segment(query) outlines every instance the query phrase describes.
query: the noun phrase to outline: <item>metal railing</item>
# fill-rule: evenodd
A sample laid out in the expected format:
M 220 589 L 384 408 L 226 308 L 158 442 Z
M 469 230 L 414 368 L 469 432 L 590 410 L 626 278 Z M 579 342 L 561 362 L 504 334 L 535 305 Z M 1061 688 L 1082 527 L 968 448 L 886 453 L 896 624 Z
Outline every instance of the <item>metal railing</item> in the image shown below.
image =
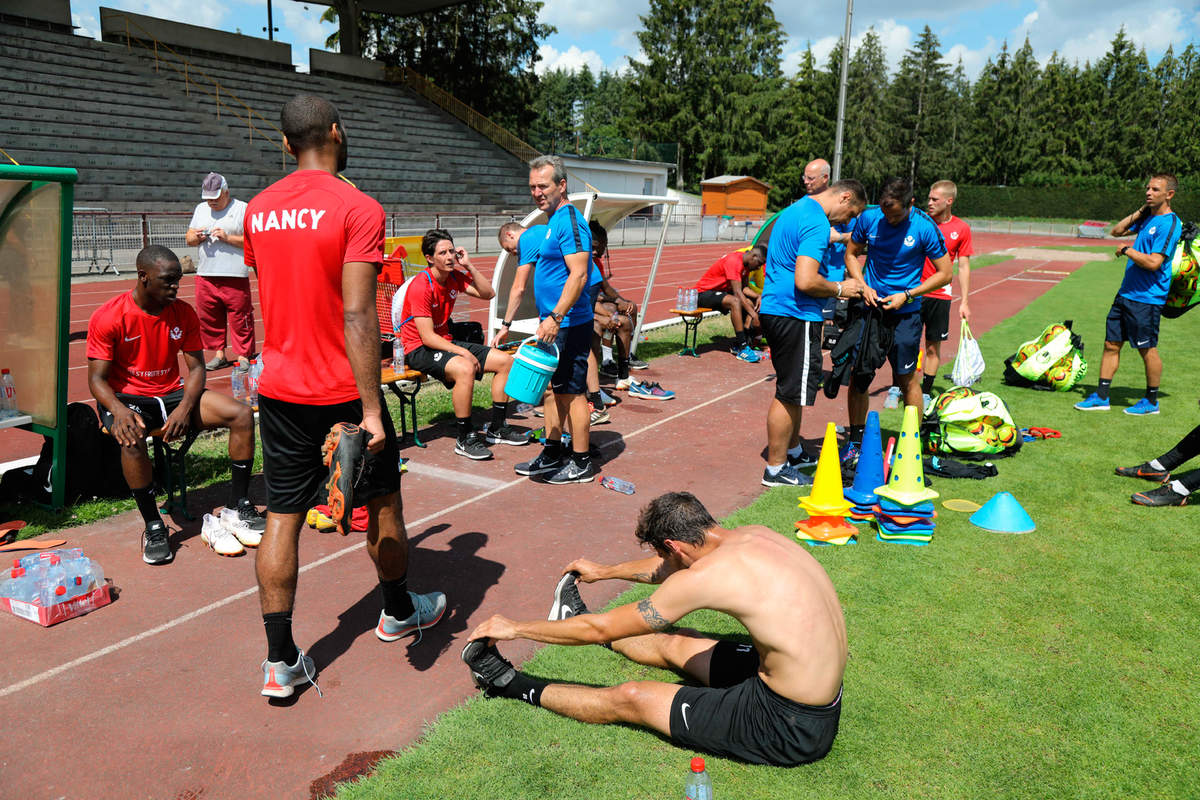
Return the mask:
M 191 212 L 112 212 L 102 209 L 77 209 L 74 214 L 72 249 L 72 274 L 80 276 L 110 272 L 117 275 L 133 267 L 138 251 L 154 243 L 170 248 L 181 257 L 189 255 L 195 258 L 197 249 L 188 247 L 184 239 Z M 387 212 L 385 222 L 386 236 L 419 236 L 432 227 L 449 230 L 457 242 L 475 254 L 499 254 L 498 231 L 502 224 L 520 219 L 512 215 L 453 212 Z M 678 244 L 723 241 L 748 243 L 754 239 L 763 221 L 733 222 L 720 217 L 674 213 L 671 218 L 666 237 L 667 244 Z M 631 215 L 609 230 L 609 242 L 612 247 L 650 246 L 656 244 L 662 223 L 659 215 Z
M 137 22 L 126 15 L 121 14 L 125 22 L 125 36 L 127 49 L 131 52 L 134 43 L 153 54 L 156 74 L 161 63 L 171 67 L 183 79 L 185 95 L 190 97 L 193 88 L 208 94 L 214 102 L 216 115 L 219 121 L 223 108 L 247 127 L 251 143 L 255 133 L 278 149 L 280 153 L 282 171 L 287 169 L 287 151 L 283 144 L 283 131 L 239 98 L 237 94 L 209 75 L 167 44 L 162 42 Z M 131 25 L 143 34 L 145 39 L 130 32 Z M 178 65 L 161 51 L 168 53 L 178 60 Z M 279 138 L 271 135 L 272 130 Z M 198 74 L 203 80 L 196 80 Z
M 1073 237 L 1077 235 L 1079 223 L 1046 222 L 1030 221 L 1017 221 L 1005 219 L 964 219 L 974 232 L 1013 233 L 1038 235 L 1069 236 Z
M 542 154 L 538 150 L 489 118 L 475 110 L 409 67 L 403 69 L 403 83 L 431 102 L 440 107 L 518 158 L 526 162 Z

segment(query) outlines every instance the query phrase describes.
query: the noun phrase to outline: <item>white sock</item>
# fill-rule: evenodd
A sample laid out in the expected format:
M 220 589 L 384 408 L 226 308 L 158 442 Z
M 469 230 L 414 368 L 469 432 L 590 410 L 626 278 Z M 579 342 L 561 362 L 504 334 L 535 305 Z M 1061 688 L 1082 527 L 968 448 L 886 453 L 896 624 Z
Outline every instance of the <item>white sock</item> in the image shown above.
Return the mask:
M 785 464 L 773 465 L 768 464 L 766 468 L 767 473 L 772 476 L 777 476 Z
M 804 454 L 803 444 L 801 444 L 787 450 L 787 456 L 794 458 L 799 457 Z
M 1186 496 L 1190 495 L 1190 491 L 1185 487 L 1181 480 L 1172 480 L 1169 485 L 1174 492 L 1182 496 Z
M 1152 468 L 1158 470 L 1165 470 L 1165 467 L 1160 463 L 1158 459 L 1154 459 L 1146 463 Z

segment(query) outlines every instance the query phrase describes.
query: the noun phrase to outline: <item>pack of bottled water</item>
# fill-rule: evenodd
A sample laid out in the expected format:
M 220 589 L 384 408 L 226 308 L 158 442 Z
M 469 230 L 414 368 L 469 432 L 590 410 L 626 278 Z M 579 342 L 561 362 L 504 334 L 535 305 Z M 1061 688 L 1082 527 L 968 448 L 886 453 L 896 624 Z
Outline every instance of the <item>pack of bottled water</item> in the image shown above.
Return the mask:
M 112 602 L 101 565 L 96 561 L 85 556 L 81 548 L 42 551 L 14 559 L 0 575 L 0 606 L 19 616 L 46 626 L 80 615 Z

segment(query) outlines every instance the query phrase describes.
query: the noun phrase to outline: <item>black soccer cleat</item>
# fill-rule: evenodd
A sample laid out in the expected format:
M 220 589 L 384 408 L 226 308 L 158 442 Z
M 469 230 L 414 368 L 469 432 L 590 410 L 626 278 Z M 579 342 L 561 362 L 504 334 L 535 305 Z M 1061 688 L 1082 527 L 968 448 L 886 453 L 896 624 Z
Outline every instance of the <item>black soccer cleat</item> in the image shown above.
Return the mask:
M 1151 467 L 1147 461 L 1136 466 L 1115 468 L 1115 474 L 1125 477 L 1139 478 L 1159 483 L 1165 483 L 1172 479 L 1169 471 Z
M 1177 492 L 1169 485 L 1164 485 L 1150 491 L 1136 493 L 1131 496 L 1131 501 L 1136 504 L 1147 506 L 1182 506 L 1189 505 L 1191 495 L 1184 495 Z
M 469 642 L 462 651 L 461 658 L 470 668 L 473 681 L 477 687 L 481 689 L 490 697 L 499 696 L 504 688 L 508 686 L 517 675 L 515 667 L 496 650 L 495 646 L 488 643 L 486 639 L 476 639 Z
M 341 422 L 333 425 L 322 447 L 323 464 L 329 469 L 325 486 L 328 491 L 328 501 L 330 516 L 344 536 L 351 531 L 351 517 L 355 504 L 354 493 L 365 467 L 367 435 L 364 429 L 351 423 Z
M 579 576 L 579 572 L 570 572 L 563 575 L 556 586 L 553 604 L 547 620 L 555 621 L 590 613 L 579 593 L 577 583 Z

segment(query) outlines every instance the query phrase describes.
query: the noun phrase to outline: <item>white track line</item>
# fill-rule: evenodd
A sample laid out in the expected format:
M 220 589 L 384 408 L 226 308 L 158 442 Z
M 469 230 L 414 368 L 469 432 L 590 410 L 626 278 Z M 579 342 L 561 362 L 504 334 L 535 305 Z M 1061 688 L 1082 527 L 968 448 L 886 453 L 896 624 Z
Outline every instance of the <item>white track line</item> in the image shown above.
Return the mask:
M 175 618 L 169 621 L 0 689 L 0 697 L 5 697 L 74 669 L 85 664 L 177 627 L 256 593 L 257 586 L 248 588 Z M 495 487 L 406 524 L 411 530 L 512 487 L 527 482 L 527 478 L 519 477 L 513 480 L 501 483 Z M 753 382 L 649 424 L 623 436 L 623 440 L 634 438 L 668 422 L 760 385 L 767 378 L 759 378 Z M 365 548 L 365 539 L 302 566 L 298 572 L 303 573 Z M 615 440 L 601 449 L 617 445 Z

